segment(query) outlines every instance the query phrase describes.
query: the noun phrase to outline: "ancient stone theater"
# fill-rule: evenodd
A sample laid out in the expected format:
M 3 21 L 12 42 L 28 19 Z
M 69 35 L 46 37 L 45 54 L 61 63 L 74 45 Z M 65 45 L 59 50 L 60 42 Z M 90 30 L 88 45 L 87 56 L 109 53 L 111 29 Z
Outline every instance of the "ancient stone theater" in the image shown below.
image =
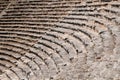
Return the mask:
M 0 80 L 120 80 L 120 0 L 0 0 Z

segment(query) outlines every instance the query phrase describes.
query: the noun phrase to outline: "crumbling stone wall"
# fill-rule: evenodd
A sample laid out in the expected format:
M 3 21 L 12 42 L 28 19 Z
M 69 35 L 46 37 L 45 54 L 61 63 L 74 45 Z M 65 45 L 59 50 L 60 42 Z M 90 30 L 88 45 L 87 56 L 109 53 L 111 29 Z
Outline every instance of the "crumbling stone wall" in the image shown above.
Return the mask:
M 0 80 L 120 80 L 120 0 L 0 0 Z

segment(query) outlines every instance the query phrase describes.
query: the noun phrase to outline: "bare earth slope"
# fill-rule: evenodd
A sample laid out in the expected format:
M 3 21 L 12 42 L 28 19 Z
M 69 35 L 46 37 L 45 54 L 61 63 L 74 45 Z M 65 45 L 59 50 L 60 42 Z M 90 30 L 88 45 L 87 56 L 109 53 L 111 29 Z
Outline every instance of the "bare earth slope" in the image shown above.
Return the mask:
M 120 0 L 0 0 L 0 80 L 120 80 Z

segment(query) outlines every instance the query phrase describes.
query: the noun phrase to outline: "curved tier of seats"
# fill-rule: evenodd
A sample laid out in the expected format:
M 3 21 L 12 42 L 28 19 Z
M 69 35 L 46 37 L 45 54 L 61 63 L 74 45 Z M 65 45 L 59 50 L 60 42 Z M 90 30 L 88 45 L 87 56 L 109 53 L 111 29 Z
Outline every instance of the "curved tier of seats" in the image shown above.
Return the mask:
M 105 70 L 101 66 L 106 66 L 103 63 L 107 65 L 106 60 L 113 65 L 117 63 L 120 58 L 116 60 L 116 58 L 111 56 L 119 54 L 120 42 L 120 0 L 0 0 L 0 80 L 85 80 L 89 79 L 90 80 L 96 80 L 97 77 L 101 80 L 120 80 L 119 74 L 118 77 L 113 77 L 109 75 L 102 75 Z M 120 69 L 118 68 L 113 69 L 112 66 L 113 72 L 119 73 Z M 110 72 L 110 68 L 105 68 Z

